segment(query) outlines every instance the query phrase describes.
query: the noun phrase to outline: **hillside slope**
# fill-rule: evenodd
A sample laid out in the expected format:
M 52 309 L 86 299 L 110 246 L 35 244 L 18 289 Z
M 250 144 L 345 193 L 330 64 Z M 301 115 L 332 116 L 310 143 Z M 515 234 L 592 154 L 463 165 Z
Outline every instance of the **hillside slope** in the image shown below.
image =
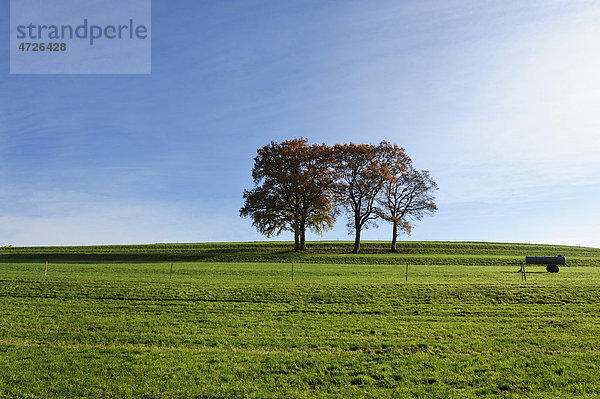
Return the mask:
M 527 256 L 553 256 L 559 254 L 566 256 L 569 264 L 573 266 L 600 266 L 600 249 L 583 247 L 547 245 L 473 242 L 430 242 L 400 242 L 399 252 L 394 254 L 387 252 L 389 243 L 385 242 L 366 242 L 362 243 L 363 253 L 357 255 L 351 254 L 352 242 L 310 242 L 308 252 L 295 252 L 291 250 L 292 244 L 288 242 L 260 242 L 130 245 L 0 248 L 0 262 L 36 262 L 53 261 L 85 263 L 179 261 L 210 262 L 297 262 L 351 264 L 400 264 L 404 263 L 442 265 L 446 264 L 465 265 L 507 265 L 517 264 Z

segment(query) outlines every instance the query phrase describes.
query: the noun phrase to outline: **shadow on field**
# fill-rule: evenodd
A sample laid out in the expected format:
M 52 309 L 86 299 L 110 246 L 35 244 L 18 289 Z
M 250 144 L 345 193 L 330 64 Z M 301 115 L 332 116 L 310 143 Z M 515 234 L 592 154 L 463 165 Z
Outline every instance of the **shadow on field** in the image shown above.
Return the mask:
M 526 274 L 546 274 L 549 272 L 545 271 L 526 271 Z M 521 273 L 521 271 L 516 271 L 508 272 L 508 271 L 504 273 L 510 273 L 514 274 Z

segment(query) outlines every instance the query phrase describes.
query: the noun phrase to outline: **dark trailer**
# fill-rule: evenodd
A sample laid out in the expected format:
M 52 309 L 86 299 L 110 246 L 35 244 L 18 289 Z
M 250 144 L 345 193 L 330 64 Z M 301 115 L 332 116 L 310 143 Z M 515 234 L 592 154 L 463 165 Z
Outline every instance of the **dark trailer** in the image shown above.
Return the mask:
M 558 255 L 553 257 L 537 256 L 526 256 L 525 264 L 529 264 L 546 265 L 546 271 L 553 273 L 557 273 L 559 270 L 559 265 L 563 265 L 570 266 L 566 263 L 566 259 L 563 255 Z

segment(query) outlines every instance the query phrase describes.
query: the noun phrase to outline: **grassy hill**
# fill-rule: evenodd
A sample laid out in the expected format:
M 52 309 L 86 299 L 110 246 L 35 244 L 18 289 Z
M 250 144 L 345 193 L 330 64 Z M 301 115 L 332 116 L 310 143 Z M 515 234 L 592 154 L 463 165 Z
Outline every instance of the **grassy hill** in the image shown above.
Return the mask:
M 210 262 L 298 262 L 341 264 L 423 264 L 442 265 L 446 264 L 463 265 L 513 265 L 524 259 L 525 255 L 536 256 L 552 256 L 561 254 L 567 257 L 569 264 L 576 265 L 600 266 L 600 249 L 581 247 L 548 245 L 469 242 L 401 242 L 398 246 L 399 254 L 388 253 L 389 242 L 363 242 L 361 255 L 351 254 L 352 242 L 312 242 L 308 244 L 309 250 L 305 252 L 296 252 L 292 250 L 293 244 L 288 242 L 250 242 L 243 243 L 160 244 L 142 245 L 82 246 L 70 247 L 26 247 L 0 248 L 0 262 L 32 261 L 37 262 L 53 261 L 66 262 L 148 262 L 171 261 Z
M 290 251 L 290 243 L 267 243 L 171 244 L 124 246 L 6 248 L 0 249 L 0 397 L 250 398 L 477 397 L 600 397 L 597 377 L 600 366 L 597 344 L 600 333 L 600 250 L 594 248 L 491 243 L 402 242 L 399 254 L 386 253 L 388 243 L 365 242 L 365 254 L 350 255 L 351 242 L 312 242 L 306 254 Z M 526 282 L 515 265 L 527 255 L 555 255 L 561 253 L 574 266 L 551 275 L 543 266 L 529 266 Z M 295 262 L 294 280 L 291 275 L 291 261 Z

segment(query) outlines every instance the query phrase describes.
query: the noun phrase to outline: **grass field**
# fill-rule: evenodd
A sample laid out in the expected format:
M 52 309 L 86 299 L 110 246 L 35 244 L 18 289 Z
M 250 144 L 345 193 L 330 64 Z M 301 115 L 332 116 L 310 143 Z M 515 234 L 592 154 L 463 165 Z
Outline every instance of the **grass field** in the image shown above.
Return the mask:
M 310 243 L 311 251 L 301 254 L 290 252 L 288 243 L 195 244 L 135 246 L 19 248 L 0 248 L 0 397 L 186 397 L 209 398 L 254 397 L 600 397 L 600 249 L 516 244 L 425 242 L 401 242 L 401 254 L 386 254 L 387 243 L 366 243 L 364 255 L 350 255 L 351 243 Z M 554 255 L 562 253 L 573 266 L 551 275 L 543 266 L 528 266 L 527 281 L 522 281 L 517 263 L 527 255 Z M 294 261 L 294 282 L 290 273 Z

